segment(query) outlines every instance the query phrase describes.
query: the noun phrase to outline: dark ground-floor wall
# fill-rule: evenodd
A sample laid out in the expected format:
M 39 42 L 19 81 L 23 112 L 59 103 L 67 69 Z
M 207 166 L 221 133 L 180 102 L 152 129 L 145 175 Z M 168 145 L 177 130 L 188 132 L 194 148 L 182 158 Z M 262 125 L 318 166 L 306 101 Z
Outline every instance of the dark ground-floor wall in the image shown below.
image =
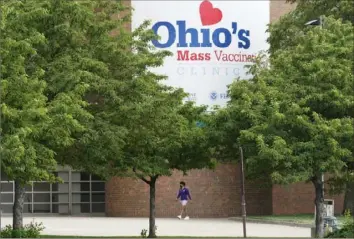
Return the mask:
M 179 214 L 180 206 L 176 199 L 179 183 L 181 180 L 185 181 L 190 189 L 193 199 L 189 205 L 188 210 L 190 216 L 203 218 L 214 217 L 228 217 L 241 215 L 240 179 L 239 168 L 236 164 L 221 164 L 214 171 L 208 170 L 191 170 L 186 177 L 180 172 L 176 172 L 170 177 L 162 177 L 158 179 L 156 191 L 156 213 L 157 217 L 174 217 Z M 311 184 L 300 183 L 284 187 L 276 185 L 274 186 L 264 186 L 264 182 L 252 182 L 246 181 L 246 187 L 247 215 L 295 214 L 314 213 L 314 192 Z M 147 217 L 149 214 L 149 186 L 139 179 L 123 178 L 114 178 L 106 183 L 106 215 L 120 217 Z M 335 200 L 335 213 L 341 213 L 343 206 L 343 195 L 338 196 L 326 196 L 326 198 Z

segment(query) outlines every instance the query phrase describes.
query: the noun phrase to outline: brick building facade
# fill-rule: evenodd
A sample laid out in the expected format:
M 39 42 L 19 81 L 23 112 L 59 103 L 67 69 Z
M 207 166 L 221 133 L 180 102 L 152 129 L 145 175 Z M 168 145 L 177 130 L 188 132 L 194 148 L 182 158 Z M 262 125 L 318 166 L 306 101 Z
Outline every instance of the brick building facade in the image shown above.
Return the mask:
M 188 210 L 190 215 L 194 217 L 202 217 L 206 218 L 217 217 L 228 217 L 241 215 L 240 178 L 240 171 L 238 165 L 234 164 L 221 164 L 214 170 L 191 170 L 186 177 L 180 172 L 176 172 L 170 177 L 162 177 L 158 179 L 156 190 L 156 213 L 158 217 L 169 217 L 178 215 L 181 206 L 176 201 L 176 193 L 181 180 L 185 181 L 190 189 L 193 200 L 190 202 Z M 247 215 L 264 215 L 301 214 L 314 213 L 314 191 L 312 183 L 299 183 L 289 186 L 269 185 L 258 182 L 246 182 L 245 189 L 246 193 Z M 123 178 L 116 178 L 112 179 L 106 183 L 106 216 L 133 217 L 147 217 L 149 214 L 149 189 L 148 185 L 139 179 Z M 326 198 L 335 200 L 335 214 L 341 214 L 343 207 L 343 195 L 332 196 L 327 194 Z
M 176 201 L 176 193 L 181 180 L 185 181 L 190 189 L 193 200 L 190 204 L 188 209 L 189 213 L 192 217 L 226 217 L 241 215 L 240 186 L 240 177 L 238 165 L 233 164 L 221 164 L 214 171 L 206 170 L 192 170 L 187 176 L 183 176 L 181 172 L 176 172 L 170 177 L 162 177 L 158 179 L 156 193 L 156 212 L 158 217 L 173 217 L 179 214 L 180 206 Z M 300 183 L 286 187 L 276 185 L 270 186 L 265 186 L 264 182 L 246 182 L 247 215 L 293 214 L 310 213 L 314 213 L 314 190 L 312 184 Z M 148 185 L 138 179 L 124 178 L 114 178 L 106 183 L 106 216 L 131 217 L 146 217 L 149 213 L 149 189 Z M 285 3 L 285 0 L 270 1 L 270 22 L 276 21 L 282 15 L 292 10 L 296 6 Z M 335 199 L 335 213 L 341 213 L 343 206 L 343 195 L 335 196 L 326 195 L 326 198 Z M 129 5 L 129 0 L 125 2 Z

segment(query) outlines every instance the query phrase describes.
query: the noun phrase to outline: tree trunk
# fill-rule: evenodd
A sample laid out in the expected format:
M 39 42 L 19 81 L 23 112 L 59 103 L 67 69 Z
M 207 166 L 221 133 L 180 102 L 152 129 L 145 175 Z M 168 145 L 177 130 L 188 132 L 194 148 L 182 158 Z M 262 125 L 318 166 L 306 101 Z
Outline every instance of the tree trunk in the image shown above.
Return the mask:
M 149 186 L 150 186 L 150 205 L 149 224 L 149 233 L 148 238 L 156 238 L 156 231 L 155 216 L 156 212 L 155 207 L 155 195 L 156 183 L 158 176 L 153 176 L 151 178 Z
M 347 209 L 348 210 L 349 210 L 352 217 L 354 217 L 354 182 L 348 182 L 346 186 L 345 196 L 344 201 L 344 209 L 343 213 L 345 213 Z
M 13 230 L 19 230 L 23 228 L 23 210 L 25 195 L 25 188 L 19 181 L 15 180 L 15 196 L 13 208 Z
M 315 199 L 316 217 L 315 222 L 316 226 L 315 230 L 315 234 L 317 238 L 323 238 L 324 236 L 324 218 L 325 214 L 324 197 L 324 192 L 323 188 L 324 183 L 321 176 L 315 176 L 312 180 L 313 185 L 314 183 L 315 191 Z

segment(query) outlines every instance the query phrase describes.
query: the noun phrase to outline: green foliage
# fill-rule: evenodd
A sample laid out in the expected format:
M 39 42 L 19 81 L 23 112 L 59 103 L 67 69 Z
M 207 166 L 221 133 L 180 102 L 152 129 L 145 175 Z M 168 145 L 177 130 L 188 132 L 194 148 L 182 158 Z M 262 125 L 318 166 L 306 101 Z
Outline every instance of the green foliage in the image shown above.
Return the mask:
M 270 176 L 274 183 L 288 183 L 312 179 L 319 176 L 323 172 L 330 172 L 334 176 L 342 174 L 346 167 L 346 163 L 353 160 L 351 148 L 354 131 L 353 126 L 354 98 L 353 63 L 353 36 L 352 25 L 330 17 L 325 19 L 326 29 L 313 28 L 297 38 L 297 45 L 291 46 L 273 53 L 269 59 L 261 55 L 250 69 L 253 77 L 250 81 L 240 80 L 231 85 L 230 90 L 231 99 L 227 108 L 215 115 L 215 127 L 220 126 L 223 136 L 221 146 L 232 155 L 241 144 L 244 148 L 247 161 L 247 172 L 249 176 L 258 178 Z
M 178 90 L 171 93 L 161 93 L 145 101 L 141 108 L 140 116 L 135 118 L 135 124 L 130 126 L 130 138 L 126 141 L 125 152 L 125 162 L 129 167 L 141 172 L 143 176 L 170 175 L 172 169 L 182 170 L 184 173 L 193 168 L 213 167 L 208 146 L 208 139 L 203 128 L 197 127 L 196 122 L 204 116 L 205 112 L 205 108 L 200 108 L 196 107 L 191 103 L 182 104 L 182 100 L 185 95 L 182 91 Z
M 321 211 L 321 173 L 330 173 L 330 179 L 326 181 L 338 192 L 344 185 L 352 179 L 352 172 L 354 168 L 354 146 L 353 142 L 354 128 L 354 108 L 353 47 L 354 43 L 353 26 L 354 7 L 349 1 L 321 0 L 306 1 L 298 0 L 296 10 L 286 15 L 269 27 L 270 56 L 266 59 L 260 57 L 254 66 L 250 68 L 253 78 L 250 82 L 233 84 L 230 89 L 231 100 L 228 114 L 235 114 L 239 117 L 233 124 L 234 132 L 239 130 L 238 143 L 246 148 L 247 172 L 249 176 L 257 178 L 266 178 L 270 176 L 271 181 L 275 183 L 289 183 L 301 181 L 312 181 L 316 188 L 316 205 Z M 321 17 L 324 23 L 320 26 L 305 26 L 306 22 Z M 316 222 L 317 233 L 321 234 L 321 219 L 317 215 Z M 225 148 L 230 150 L 230 145 Z
M 350 213 L 348 209 L 345 214 L 345 218 L 343 224 L 339 230 L 333 232 L 328 234 L 326 237 L 327 238 L 353 238 L 354 236 L 354 220 Z
M 140 234 L 142 238 L 146 238 L 147 236 L 147 234 L 148 230 L 144 229 L 143 228 Z
M 47 99 L 45 95 L 46 83 L 43 79 L 44 70 L 37 66 L 33 66 L 29 71 L 28 67 L 31 57 L 37 55 L 37 51 L 34 47 L 35 44 L 42 44 L 46 41 L 41 33 L 32 29 L 27 29 L 24 27 L 29 25 L 28 18 L 34 15 L 41 14 L 32 12 L 27 14 L 22 9 L 22 2 L 9 1 L 1 6 L 2 15 L 1 24 L 0 53 L 2 57 L 1 66 L 1 114 L 2 118 L 1 123 L 1 156 L 4 170 L 11 179 L 16 179 L 24 183 L 33 180 L 50 180 L 54 178 L 48 171 L 53 170 L 56 164 L 54 157 L 54 152 L 40 141 L 47 135 L 46 128 L 50 123 L 51 119 L 48 112 Z M 18 34 L 22 32 L 25 34 Z
M 23 229 L 15 230 L 14 231 L 11 225 L 7 225 L 3 228 L 2 229 L 0 235 L 1 238 L 40 238 L 41 233 L 45 228 L 42 223 L 31 222 L 30 224 L 24 225 Z
M 351 0 L 346 0 L 340 1 L 334 0 L 289 0 L 287 2 L 296 3 L 296 9 L 293 11 L 281 17 L 279 21 L 271 24 L 269 28 L 270 35 L 269 40 L 271 53 L 289 47 L 296 46 L 298 37 L 306 32 L 311 30 L 311 27 L 305 26 L 305 23 L 320 17 L 321 15 L 327 17 L 331 16 L 336 19 L 341 19 L 346 22 L 354 23 L 354 7 Z
M 271 51 L 272 53 L 285 48 L 292 47 L 296 47 L 299 39 L 308 31 L 312 31 L 312 27 L 304 26 L 305 22 L 312 20 L 321 16 L 330 17 L 344 22 L 349 27 L 353 28 L 354 18 L 354 6 L 351 1 L 321 0 L 313 0 L 309 1 L 303 0 L 292 0 L 288 2 L 296 2 L 297 6 L 295 10 L 281 18 L 281 20 L 270 26 L 270 36 L 269 41 L 271 45 Z M 330 103 L 331 110 L 326 112 L 327 105 L 322 103 L 322 113 L 325 118 L 345 117 L 349 117 L 353 118 L 353 111 L 351 107 L 353 100 L 353 87 L 351 82 L 348 83 L 347 78 L 342 79 L 347 82 L 342 85 L 346 87 L 346 91 L 341 92 L 341 94 L 332 90 L 332 94 L 338 94 L 332 103 Z M 328 181 L 331 187 L 331 192 L 342 192 L 345 187 L 346 183 L 353 180 L 354 162 L 353 158 L 346 161 L 346 169 L 339 175 Z M 341 57 L 343 46 L 339 51 L 330 53 L 333 56 L 332 61 L 350 61 L 353 65 L 353 55 L 351 51 Z M 336 33 L 334 30 L 332 38 L 337 38 L 347 42 L 348 44 L 352 44 L 352 34 L 347 35 L 348 31 L 339 32 L 339 27 Z M 328 45 L 321 44 L 317 49 L 318 53 L 329 50 Z M 322 29 L 328 33 L 327 28 L 334 28 L 325 19 Z M 340 68 L 332 73 L 342 71 L 349 71 L 353 72 L 352 68 L 343 70 Z M 351 151 L 354 152 L 354 146 L 349 139 L 346 143 L 351 144 Z M 338 104 L 342 105 L 347 104 L 347 107 L 339 107 L 335 108 Z M 317 104 L 322 95 L 318 95 Z M 347 77 L 353 77 L 351 74 Z
M 141 238 L 147 238 L 148 236 L 148 230 L 146 229 L 142 229 L 140 234 Z M 157 226 L 155 226 L 155 233 L 156 235 L 157 227 Z
M 243 147 L 246 160 L 246 172 L 248 177 L 279 184 L 286 184 L 305 181 L 311 181 L 316 189 L 316 206 L 318 210 L 316 220 L 316 232 L 319 237 L 323 233 L 320 212 L 324 210 L 322 203 L 323 199 L 321 174 L 329 173 L 331 179 L 344 178 L 354 161 L 354 147 L 353 143 L 354 131 L 354 99 L 353 56 L 354 38 L 351 22 L 345 22 L 332 16 L 324 18 L 324 27 L 310 27 L 305 31 L 300 31 L 296 26 L 292 27 L 288 23 L 300 23 L 293 12 L 287 18 L 270 27 L 271 41 L 270 56 L 260 55 L 249 69 L 252 76 L 252 80 L 239 80 L 233 83 L 229 89 L 230 101 L 226 109 L 217 113 L 214 118 L 214 132 L 222 131 L 214 137 L 219 138 L 217 149 L 226 159 L 232 160 L 239 146 Z M 278 32 L 278 24 L 292 32 Z
M 30 0 L 22 1 L 9 0 L 1 2 L 1 26 L 0 53 L 2 58 L 0 82 L 1 86 L 1 154 L 3 169 L 10 179 L 24 185 L 31 181 L 54 181 L 58 179 L 51 173 L 56 170 L 56 163 L 74 165 L 79 163 L 64 155 L 85 135 L 93 131 L 92 126 L 95 121 L 89 109 L 91 101 L 90 95 L 95 92 L 102 91 L 111 71 L 112 59 L 102 60 L 110 56 L 106 52 L 118 49 L 123 53 L 129 46 L 122 48 L 115 46 L 109 33 L 116 28 L 124 24 L 123 20 L 111 19 L 111 15 L 123 9 L 117 2 L 101 1 Z M 110 94 L 108 88 L 105 93 Z M 121 44 L 116 41 L 116 45 Z
M 120 38 L 118 39 L 109 35 L 113 30 L 122 29 L 126 18 L 116 19 L 111 18 L 112 14 L 126 10 L 121 4 L 115 1 L 74 1 L 54 0 L 34 1 L 36 0 L 20 1 L 3 1 L 2 7 L 1 30 L 1 51 L 2 59 L 1 68 L 2 136 L 2 156 L 6 172 L 10 178 L 19 180 L 23 183 L 33 180 L 56 180 L 49 172 L 56 169 L 56 159 L 59 163 L 79 166 L 81 162 L 72 157 L 65 156 L 68 149 L 79 144 L 77 139 L 87 140 L 87 135 L 99 142 L 107 143 L 93 136 L 103 130 L 121 135 L 121 128 L 108 127 L 98 120 L 105 115 L 92 114 L 88 107 L 95 109 L 97 101 L 97 92 L 104 92 L 100 96 L 105 96 L 105 102 L 117 106 L 119 102 L 119 92 L 113 92 L 113 88 L 125 92 L 120 81 L 115 80 L 115 76 L 128 77 L 132 68 L 127 66 L 132 59 L 126 54 L 131 45 L 130 35 L 118 31 Z M 122 67 L 118 71 L 113 63 L 118 59 L 122 60 Z M 92 117 L 96 115 L 97 121 Z
M 182 105 L 182 98 L 186 95 L 180 90 L 163 86 L 162 82 L 165 77 L 152 72 L 153 68 L 161 66 L 165 57 L 171 54 L 166 51 L 156 51 L 149 42 L 156 37 L 149 28 L 149 21 L 143 24 L 133 32 L 126 31 L 124 25 L 129 18 L 118 19 L 110 17 L 113 13 L 117 14 L 127 10 L 118 1 L 75 1 L 49 0 L 39 1 L 30 0 L 26 1 L 6 1 L 3 6 L 2 31 L 4 37 L 2 41 L 2 90 L 2 151 L 6 173 L 13 179 L 20 179 L 25 183 L 31 180 L 54 180 L 49 172 L 55 169 L 56 161 L 100 174 L 106 176 L 129 170 L 136 166 L 149 174 L 169 174 L 170 167 L 185 170 L 191 167 L 201 167 L 200 162 L 190 160 L 205 151 L 201 149 L 193 151 L 190 143 L 205 145 L 206 141 L 203 130 L 195 126 L 196 118 L 204 111 L 190 104 Z M 182 149 L 189 150 L 185 162 L 179 162 L 174 153 Z M 137 161 L 144 161 L 147 156 L 157 165 L 153 170 L 146 165 L 137 165 Z M 165 157 L 169 157 L 167 167 L 158 169 Z M 112 31 L 117 33 L 112 37 Z M 170 136 L 170 143 L 166 138 Z
M 167 51 L 158 51 L 151 46 L 151 41 L 157 37 L 150 28 L 149 22 L 144 23 L 132 32 L 126 31 L 123 25 L 124 21 L 112 19 L 108 14 L 98 19 L 93 19 L 84 29 L 95 27 L 95 44 L 89 45 L 90 57 L 100 62 L 96 69 L 100 69 L 100 74 L 87 90 L 87 99 L 90 103 L 88 111 L 94 117 L 85 123 L 87 129 L 69 150 L 65 150 L 59 155 L 58 162 L 66 162 L 78 169 L 83 169 L 107 178 L 116 175 L 136 176 L 132 169 L 141 172 L 144 176 L 169 175 L 172 169 L 178 169 L 186 171 L 192 168 L 198 168 L 212 165 L 207 147 L 208 141 L 204 129 L 196 127 L 196 121 L 205 118 L 205 107 L 196 107 L 190 103 L 183 104 L 182 100 L 186 95 L 182 90 L 164 86 L 163 80 L 167 77 L 154 73 L 155 68 L 161 66 L 165 57 L 172 55 Z M 121 12 L 120 3 L 111 1 L 109 8 L 117 9 Z M 117 34 L 113 37 L 109 34 L 112 29 L 106 26 L 113 26 Z M 92 19 L 91 14 L 84 19 Z

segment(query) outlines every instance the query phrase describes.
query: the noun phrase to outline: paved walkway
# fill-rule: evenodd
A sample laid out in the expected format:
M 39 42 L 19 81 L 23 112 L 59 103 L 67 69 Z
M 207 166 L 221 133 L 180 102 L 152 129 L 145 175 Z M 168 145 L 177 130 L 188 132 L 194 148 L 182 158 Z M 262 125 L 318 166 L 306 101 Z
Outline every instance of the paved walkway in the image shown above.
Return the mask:
M 119 218 L 97 217 L 61 217 L 24 217 L 24 223 L 26 224 L 32 221 L 38 222 L 42 222 L 45 227 L 43 234 L 50 235 L 90 236 L 140 236 L 141 229 L 148 229 L 148 218 Z M 242 223 L 225 219 L 191 219 L 187 221 L 170 218 L 156 218 L 157 232 L 157 236 L 183 236 L 218 237 L 243 237 Z M 304 228 L 288 226 L 264 224 L 247 223 L 247 237 L 311 237 L 310 228 Z M 2 227 L 11 223 L 11 217 L 2 217 Z

